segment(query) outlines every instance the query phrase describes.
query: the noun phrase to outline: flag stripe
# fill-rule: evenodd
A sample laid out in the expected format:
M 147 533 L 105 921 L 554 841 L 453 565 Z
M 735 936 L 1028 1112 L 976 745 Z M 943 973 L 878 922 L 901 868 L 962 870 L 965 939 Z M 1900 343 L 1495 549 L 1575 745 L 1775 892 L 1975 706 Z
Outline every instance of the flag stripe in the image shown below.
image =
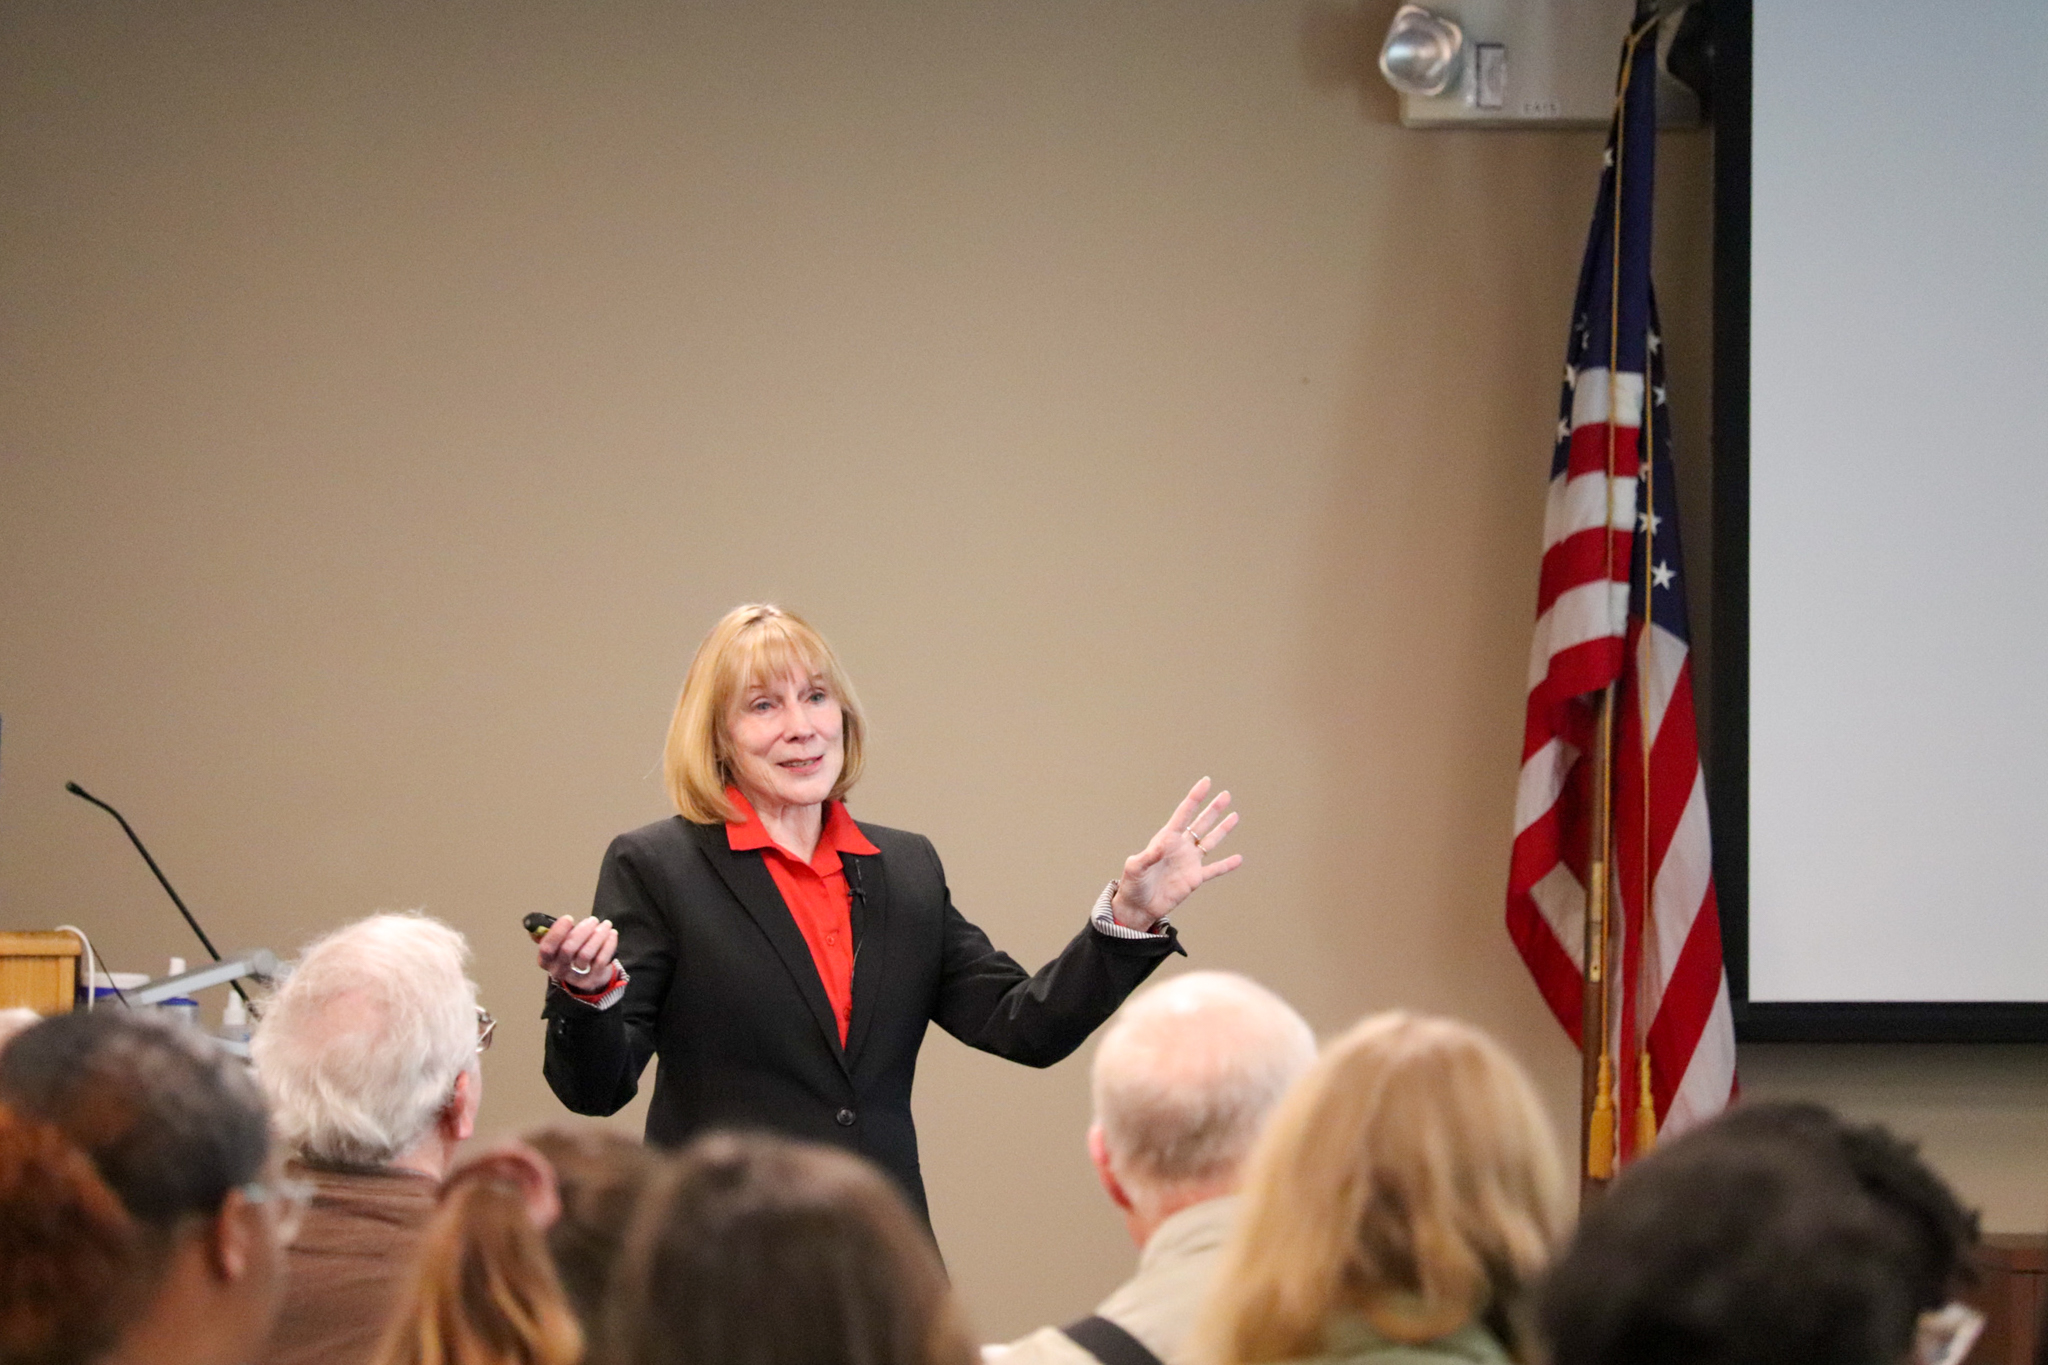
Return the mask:
M 1696 1048 L 1685 1064 L 1684 1078 L 1663 1114 L 1660 1131 L 1675 1136 L 1711 1119 L 1733 1100 L 1737 1083 L 1730 1000 L 1725 980 L 1718 990 Z
M 1611 413 L 1615 427 L 1629 429 L 1640 428 L 1645 377 L 1639 372 L 1612 372 L 1604 367 L 1589 367 L 1578 371 L 1572 386 L 1571 422 L 1574 433 L 1585 427 L 1606 427 Z
M 1683 685 L 1688 718 L 1690 714 L 1690 688 L 1688 662 L 1689 650 L 1685 642 L 1662 628 L 1653 624 L 1639 634 L 1637 657 L 1639 678 L 1643 686 L 1641 702 L 1645 712 L 1645 729 L 1656 735 L 1664 728 L 1666 710 Z
M 1532 660 L 1532 686 L 1559 669 L 1560 659 L 1575 648 L 1596 641 L 1605 648 L 1611 645 L 1614 658 L 1609 667 L 1609 678 L 1619 662 L 1619 635 L 1615 624 L 1626 619 L 1629 591 L 1627 583 L 1597 580 L 1565 590 L 1537 622 L 1537 637 L 1542 647 L 1542 659 Z M 1575 687 L 1566 696 L 1593 689 Z
M 1687 1059 L 1697 1051 L 1717 997 L 1726 991 L 1721 965 L 1718 916 L 1710 900 L 1701 906 L 1648 1035 L 1654 1067 L 1675 1079 L 1683 1074 Z M 1670 1090 L 1659 1101 L 1660 1110 L 1668 1110 Z
M 1603 464 L 1591 471 L 1573 473 L 1553 481 L 1546 510 L 1545 544 L 1552 548 L 1574 534 L 1610 527 L 1626 532 L 1634 530 L 1639 483 L 1632 463 L 1625 466 L 1626 477 L 1609 477 Z
M 1630 536 L 1622 531 L 1603 528 L 1596 522 L 1593 527 L 1574 532 L 1558 543 L 1543 559 L 1538 606 L 1539 615 L 1550 611 L 1566 592 L 1580 586 L 1596 586 L 1599 580 L 1616 575 L 1617 566 L 1624 566 L 1629 562 Z
M 1511 904 L 1509 922 L 1511 935 L 1535 977 L 1553 1014 L 1562 1022 L 1575 1045 L 1579 1041 L 1582 1006 L 1582 985 L 1578 959 L 1569 955 L 1544 923 L 1542 913 L 1526 896 L 1518 905 Z
M 1553 806 L 1562 788 L 1567 761 L 1563 741 L 1553 736 L 1548 739 L 1541 749 L 1526 760 L 1522 768 L 1516 803 L 1516 831 L 1518 836 Z
M 1679 913 L 1657 915 L 1651 940 L 1662 968 L 1655 981 L 1660 997 L 1669 997 L 1669 981 L 1688 939 L 1697 933 L 1700 910 L 1712 890 L 1711 867 L 1696 855 L 1707 848 L 1708 819 L 1704 781 L 1699 780 L 1687 800 L 1678 826 L 1685 837 L 1672 840 L 1670 850 L 1658 866 L 1653 892 L 1658 907 L 1674 907 Z M 1715 929 L 1714 967 L 1719 970 L 1718 922 Z

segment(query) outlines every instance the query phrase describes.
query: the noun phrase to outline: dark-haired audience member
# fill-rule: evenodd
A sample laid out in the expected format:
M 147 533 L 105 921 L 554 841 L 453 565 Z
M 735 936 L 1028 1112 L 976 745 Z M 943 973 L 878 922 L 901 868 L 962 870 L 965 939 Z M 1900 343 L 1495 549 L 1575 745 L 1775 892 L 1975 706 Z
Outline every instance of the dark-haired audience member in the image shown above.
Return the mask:
M 1136 1359 L 1133 1343 L 1155 1362 L 1179 1362 L 1186 1337 L 1209 1291 L 1236 1209 L 1241 1170 L 1271 1111 L 1317 1057 L 1313 1031 L 1285 1001 L 1247 978 L 1223 972 L 1190 972 L 1145 990 L 1124 1005 L 1101 1040 L 1093 1061 L 1094 1120 L 1088 1132 L 1089 1152 L 1105 1192 L 1123 1214 L 1132 1239 L 1142 1249 L 1138 1272 L 1084 1319 L 1064 1329 L 1046 1327 L 1012 1344 L 999 1356 L 1003 1365 L 1095 1365 L 1104 1358 Z
M 1818 1103 L 1773 1101 L 1743 1103 L 1725 1113 L 1714 1125 L 1723 1135 L 1753 1135 L 1766 1140 L 1776 1136 L 1813 1144 L 1818 1151 L 1839 1158 L 1859 1187 L 1905 1227 L 1913 1250 L 1904 1268 L 1918 1312 L 1940 1310 L 1975 1278 L 1971 1252 L 1980 1240 L 1977 1213 L 1963 1207 L 1950 1187 L 1918 1155 L 1916 1148 L 1880 1125 L 1854 1125 Z
M 524 1142 L 506 1143 L 461 1162 L 442 1186 L 439 1205 L 420 1238 L 414 1275 L 404 1290 L 377 1359 L 378 1365 L 573 1365 L 583 1357 L 587 1326 L 595 1320 L 635 1202 L 660 1160 L 637 1141 L 604 1131 L 549 1131 Z
M 1900 1365 L 1914 1358 L 1916 1327 L 1941 1252 L 1930 1258 L 1924 1229 L 1863 1183 L 1881 1176 L 1867 1143 L 1852 1161 L 1835 1124 L 1816 1125 L 1810 1115 L 1740 1111 L 1664 1146 L 1626 1171 L 1587 1213 L 1545 1286 L 1540 1319 L 1555 1365 Z M 1903 1148 L 1893 1147 L 1879 1165 L 1897 1173 Z
M 1526 1355 L 1524 1321 L 1529 1293 L 1569 1223 L 1570 1203 L 1564 1168 L 1547 1118 L 1522 1067 L 1485 1033 L 1457 1021 L 1393 1013 L 1370 1017 L 1327 1046 L 1317 1064 L 1280 1105 L 1252 1157 L 1235 1232 L 1196 1340 L 1197 1354 L 1216 1365 L 1312 1360 L 1324 1365 L 1425 1365 L 1432 1362 L 1501 1362 Z
M 930 1237 L 897 1188 L 879 1169 L 848 1153 L 765 1135 L 710 1134 L 690 1144 L 656 1176 L 632 1222 L 589 1360 L 601 1365 L 970 1365 L 976 1360 Z
M 458 1144 L 471 1135 L 481 1098 L 480 1053 L 489 1041 L 490 1023 L 466 974 L 467 946 L 460 932 L 417 914 L 380 914 L 352 923 L 311 945 L 265 1012 L 250 1045 L 257 1075 L 271 1102 L 278 1134 L 295 1160 L 293 1171 L 311 1181 L 318 1192 L 289 1258 L 285 1301 L 270 1340 L 256 1358 L 263 1365 L 365 1365 L 380 1342 L 417 1242 Z
M 277 1307 L 284 1249 L 303 1203 L 272 1162 L 264 1104 L 242 1065 L 192 1031 L 151 1016 L 101 1011 L 57 1016 L 15 1036 L 0 1058 L 0 1365 L 242 1365 L 262 1339 Z

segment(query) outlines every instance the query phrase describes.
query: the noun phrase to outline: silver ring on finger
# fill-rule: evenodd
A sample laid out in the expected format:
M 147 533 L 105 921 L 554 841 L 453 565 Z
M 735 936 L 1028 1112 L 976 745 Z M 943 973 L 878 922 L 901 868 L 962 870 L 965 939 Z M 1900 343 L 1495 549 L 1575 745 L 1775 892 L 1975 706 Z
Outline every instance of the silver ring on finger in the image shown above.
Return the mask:
M 590 973 L 593 964 L 588 963 L 578 964 L 572 964 L 571 970 L 574 974 L 581 975 L 586 975 Z

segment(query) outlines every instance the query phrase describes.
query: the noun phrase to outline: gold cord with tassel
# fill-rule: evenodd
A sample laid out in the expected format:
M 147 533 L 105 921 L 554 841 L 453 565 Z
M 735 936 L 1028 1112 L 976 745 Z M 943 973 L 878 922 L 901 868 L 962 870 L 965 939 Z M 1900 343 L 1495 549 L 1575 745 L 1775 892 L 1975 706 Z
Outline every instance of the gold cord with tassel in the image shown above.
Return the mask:
M 1614 1177 L 1616 1118 L 1611 1058 L 1603 1053 L 1599 1059 L 1597 1091 L 1588 1130 L 1587 1175 L 1593 1179 L 1604 1181 Z
M 1637 1160 L 1646 1155 L 1656 1146 L 1658 1129 L 1653 1090 L 1651 1058 L 1646 1050 L 1639 1054 L 1639 1089 L 1636 1106 L 1635 1153 Z

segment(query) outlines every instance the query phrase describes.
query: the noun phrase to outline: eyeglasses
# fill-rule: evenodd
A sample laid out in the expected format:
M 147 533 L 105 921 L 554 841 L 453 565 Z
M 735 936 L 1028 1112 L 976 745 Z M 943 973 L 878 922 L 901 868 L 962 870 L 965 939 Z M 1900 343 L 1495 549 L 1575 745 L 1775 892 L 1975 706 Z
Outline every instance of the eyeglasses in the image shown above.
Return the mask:
M 478 1039 L 476 1047 L 477 1052 L 481 1053 L 488 1050 L 492 1044 L 496 1023 L 492 1015 L 479 1005 L 476 1009 L 478 1028 Z
M 1952 1301 L 1943 1308 L 1921 1314 L 1917 1323 L 1913 1359 L 1916 1365 L 1959 1365 L 1976 1342 L 1985 1325 L 1985 1318 L 1980 1312 L 1962 1303 Z
M 295 1239 L 302 1225 L 305 1214 L 316 1192 L 314 1184 L 282 1177 L 271 1180 L 248 1182 L 239 1188 L 248 1203 L 273 1205 L 272 1226 L 273 1235 L 280 1246 L 289 1246 Z

